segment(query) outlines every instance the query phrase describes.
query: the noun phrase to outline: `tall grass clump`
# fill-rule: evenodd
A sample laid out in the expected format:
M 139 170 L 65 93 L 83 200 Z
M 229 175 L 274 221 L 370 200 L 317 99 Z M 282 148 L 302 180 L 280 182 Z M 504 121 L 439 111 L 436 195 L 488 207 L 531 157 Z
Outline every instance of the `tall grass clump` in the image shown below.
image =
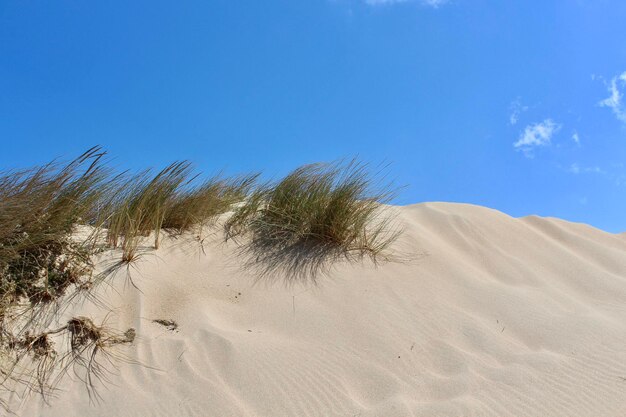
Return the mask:
M 195 228 L 201 229 L 206 226 L 214 223 L 218 216 L 232 209 L 233 205 L 244 201 L 254 185 L 258 175 L 247 175 L 229 179 L 214 177 L 194 187 L 189 187 L 178 192 L 172 199 L 165 212 L 165 217 L 162 224 L 162 229 L 181 233 L 189 231 Z
M 123 252 L 122 261 L 129 263 L 137 257 L 139 244 L 144 237 L 154 233 L 154 247 L 159 248 L 161 230 L 166 217 L 166 213 L 180 187 L 190 180 L 191 170 L 191 164 L 186 161 L 171 164 L 151 178 L 148 171 L 140 173 L 126 180 L 114 204 L 110 219 L 106 222 L 107 227 L 108 241 L 114 246 L 118 246 L 120 239 Z
M 201 181 L 188 161 L 175 162 L 158 172 L 119 173 L 106 166 L 104 150 L 95 146 L 68 164 L 54 162 L 27 170 L 0 172 L 0 394 L 20 387 L 47 395 L 68 369 L 83 368 L 88 389 L 94 388 L 92 378 L 101 378 L 107 371 L 97 363 L 96 355 L 113 358 L 115 346 L 133 342 L 135 334 L 132 328 L 121 334 L 95 323 L 88 317 L 76 317 L 55 329 L 61 309 L 78 295 L 95 296 L 89 291 L 118 268 L 136 261 L 147 245 L 158 249 L 164 233 L 179 235 L 198 232 L 224 218 L 226 239 L 235 239 L 246 256 L 245 266 L 259 267 L 260 278 L 284 269 L 287 278 L 313 278 L 336 260 L 387 259 L 387 249 L 399 234 L 385 208 L 394 194 L 382 179 L 370 175 L 367 165 L 356 162 L 306 165 L 295 170 L 278 182 L 257 184 L 258 174 L 231 178 L 215 177 Z M 94 265 L 95 253 L 112 248 L 121 248 L 121 258 L 113 258 L 112 266 Z M 0 408 L 6 405 L 0 395 Z M 63 347 L 63 339 L 71 342 Z
M 3 297 L 14 300 L 24 296 L 31 301 L 45 301 L 56 297 L 90 267 L 90 255 L 87 243 L 92 237 L 90 233 L 78 242 L 73 235 L 78 224 L 97 226 L 99 222 L 99 203 L 109 191 L 109 170 L 100 163 L 104 153 L 96 146 L 65 166 L 54 163 L 28 170 L 17 172 L 7 172 L 0 174 L 0 293 Z
M 104 152 L 97 146 L 67 164 L 55 162 L 30 169 L 0 173 L 0 393 L 16 391 L 21 388 L 45 395 L 50 392 L 50 378 L 66 364 L 71 365 L 69 357 L 62 359 L 54 347 L 51 337 L 58 332 L 45 329 L 53 322 L 61 308 L 59 304 L 71 287 L 78 289 L 90 279 L 93 269 L 92 256 L 96 249 L 97 231 L 107 219 L 102 209 L 116 189 L 116 178 L 103 163 Z M 8 407 L 0 396 L 0 407 Z
M 119 191 L 112 206 L 111 214 L 106 224 L 109 243 L 114 247 L 122 246 L 122 262 L 131 263 L 138 255 L 138 251 L 141 241 L 152 233 L 154 237 L 153 246 L 158 249 L 163 230 L 179 234 L 211 224 L 216 217 L 230 209 L 232 205 L 243 200 L 255 181 L 256 175 L 244 176 L 232 179 L 213 178 L 198 184 L 188 161 L 173 163 L 152 177 L 145 171 L 126 179 Z
M 242 206 L 237 209 L 226 225 L 226 238 L 247 238 L 242 247 L 251 262 L 262 265 L 262 272 L 268 274 L 280 269 L 286 270 L 290 278 L 301 277 L 314 277 L 319 270 L 324 270 L 330 261 L 342 258 L 352 260 L 367 257 L 375 262 L 385 255 L 385 251 L 399 234 L 390 217 L 385 215 L 384 204 L 389 202 L 395 193 L 389 187 L 369 174 L 367 165 L 354 161 L 346 163 L 314 164 L 300 167 L 276 183 L 257 188 Z
M 67 164 L 56 162 L 26 170 L 0 172 L 0 393 L 23 388 L 46 396 L 68 369 L 84 368 L 88 390 L 93 388 L 92 377 L 99 378 L 105 374 L 94 356 L 109 353 L 115 345 L 133 342 L 134 330 L 130 329 L 122 335 L 102 326 L 95 326 L 90 318 L 79 317 L 56 329 L 49 329 L 59 318 L 60 311 L 78 294 L 89 295 L 92 288 L 121 265 L 129 264 L 138 258 L 144 239 L 153 238 L 153 247 L 158 248 L 164 231 L 180 234 L 212 224 L 217 217 L 245 199 L 256 181 L 256 174 L 232 179 L 218 177 L 199 182 L 188 161 L 175 162 L 155 174 L 148 170 L 135 174 L 117 173 L 104 163 L 105 152 L 99 147 L 94 147 Z M 100 251 L 121 246 L 121 260 L 95 275 L 94 255 Z M 58 349 L 59 342 L 69 337 L 71 341 L 70 347 Z M 4 397 L 0 396 L 0 408 L 5 406 Z

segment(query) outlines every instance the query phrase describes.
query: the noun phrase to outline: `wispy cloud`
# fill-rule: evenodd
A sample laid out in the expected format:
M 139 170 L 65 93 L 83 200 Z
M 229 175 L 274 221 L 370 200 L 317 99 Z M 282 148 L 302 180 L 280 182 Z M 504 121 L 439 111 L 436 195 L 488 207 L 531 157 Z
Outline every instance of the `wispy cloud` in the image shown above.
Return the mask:
M 450 0 L 365 0 L 366 3 L 370 5 L 386 5 L 416 1 L 424 5 L 436 8 L 448 2 Z
M 606 175 L 608 173 L 600 168 L 601 167 L 596 166 L 582 167 L 577 163 L 572 163 L 568 169 L 566 170 L 569 172 L 573 174 L 589 173 L 593 173 Z
M 565 167 L 559 167 L 569 174 L 578 175 L 584 175 L 586 174 L 595 175 L 611 182 L 616 186 L 622 186 L 626 185 L 626 174 L 624 171 L 624 165 L 620 163 L 609 164 L 603 167 L 595 165 L 586 166 L 575 162 Z
M 580 145 L 580 137 L 577 131 L 574 131 L 571 138 L 577 145 Z
M 510 109 L 511 113 L 509 119 L 511 125 L 515 125 L 519 121 L 519 117 L 521 113 L 526 111 L 528 110 L 528 106 L 526 106 L 522 105 L 519 98 L 510 103 Z
M 545 119 L 544 121 L 526 126 L 519 139 L 512 145 L 518 150 L 523 152 L 525 156 L 531 158 L 534 156 L 533 152 L 536 147 L 550 146 L 552 137 L 561 129 L 561 125 L 556 123 L 550 119 Z
M 626 109 L 623 100 L 623 93 L 621 88 L 626 87 L 626 71 L 621 74 L 612 78 L 607 86 L 610 96 L 598 103 L 602 107 L 606 107 L 610 108 L 618 119 L 622 122 L 626 123 Z

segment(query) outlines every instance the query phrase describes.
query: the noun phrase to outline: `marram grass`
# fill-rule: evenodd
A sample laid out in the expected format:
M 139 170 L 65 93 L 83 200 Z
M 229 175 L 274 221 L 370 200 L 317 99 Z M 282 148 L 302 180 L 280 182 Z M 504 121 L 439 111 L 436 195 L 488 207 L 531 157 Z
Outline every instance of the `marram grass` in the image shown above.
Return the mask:
M 239 207 L 226 223 L 226 238 L 245 238 L 243 248 L 252 263 L 260 264 L 265 275 L 283 269 L 290 275 L 301 276 L 313 276 L 331 261 L 339 258 L 354 259 L 368 257 L 376 262 L 396 238 L 399 232 L 386 212 L 385 205 L 394 196 L 389 186 L 381 185 L 377 179 L 369 174 L 367 165 L 352 161 L 347 163 L 313 164 L 298 168 L 276 183 L 258 187 L 243 205 Z
M 189 232 L 199 233 L 227 213 L 224 225 L 225 239 L 235 239 L 244 255 L 244 266 L 259 266 L 260 277 L 279 270 L 289 279 L 314 277 L 338 259 L 386 258 L 388 248 L 399 234 L 384 206 L 393 196 L 389 186 L 369 174 L 367 165 L 356 162 L 305 165 L 276 182 L 258 183 L 258 175 L 245 175 L 233 178 L 215 177 L 201 181 L 188 161 L 175 162 L 155 174 L 148 170 L 136 173 L 116 172 L 107 165 L 104 150 L 94 147 L 67 164 L 56 162 L 25 170 L 0 172 L 0 385 L 4 391 L 22 388 L 47 395 L 68 366 L 84 367 L 89 391 L 93 388 L 91 377 L 101 375 L 101 368 L 94 365 L 94 355 L 122 343 L 132 343 L 135 330 L 129 329 L 123 336 L 94 324 L 89 318 L 75 318 L 59 329 L 49 329 L 56 316 L 47 313 L 61 311 L 62 302 L 91 289 L 102 277 L 93 278 L 94 254 L 108 248 L 121 248 L 119 265 L 131 265 L 147 246 L 158 249 L 164 232 L 179 235 Z M 57 352 L 51 336 L 64 333 L 73 341 L 68 356 Z

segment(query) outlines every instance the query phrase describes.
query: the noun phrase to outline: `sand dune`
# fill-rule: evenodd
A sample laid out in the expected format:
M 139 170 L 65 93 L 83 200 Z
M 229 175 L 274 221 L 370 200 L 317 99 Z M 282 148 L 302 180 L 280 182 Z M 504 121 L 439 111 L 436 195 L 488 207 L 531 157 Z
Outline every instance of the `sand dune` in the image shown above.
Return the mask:
M 206 241 L 203 252 L 197 243 L 174 239 L 141 260 L 131 274 L 140 291 L 129 285 L 122 270 L 97 295 L 115 310 L 107 322 L 118 329 L 135 328 L 138 336 L 132 346 L 119 348 L 121 353 L 143 365 L 122 363 L 106 385 L 98 390 L 102 401 L 91 405 L 82 381 L 66 381 L 49 406 L 32 396 L 15 412 L 24 416 L 361 416 L 626 416 L 626 236 L 609 234 L 585 225 L 534 216 L 516 219 L 494 210 L 465 204 L 429 203 L 396 208 L 405 231 L 393 249 L 407 259 L 378 266 L 341 264 L 315 285 L 285 286 L 278 275 L 274 281 L 256 282 L 254 271 L 240 269 L 232 246 Z M 73 306 L 67 314 L 87 314 L 102 317 L 106 312 L 88 303 Z M 154 318 L 175 320 L 179 327 L 175 332 L 153 322 Z

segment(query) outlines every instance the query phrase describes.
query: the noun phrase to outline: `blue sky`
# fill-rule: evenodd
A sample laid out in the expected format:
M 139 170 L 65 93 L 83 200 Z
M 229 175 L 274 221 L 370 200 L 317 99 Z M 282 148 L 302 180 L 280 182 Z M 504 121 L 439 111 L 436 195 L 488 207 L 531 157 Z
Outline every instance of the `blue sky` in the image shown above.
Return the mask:
M 262 171 L 275 177 L 300 164 L 354 156 L 370 162 L 392 162 L 391 172 L 398 184 L 407 185 L 396 202 L 451 201 L 486 205 L 516 216 L 536 214 L 589 223 L 614 233 L 626 230 L 626 2 L 615 0 L 510 1 L 462 0 L 308 0 L 75 2 L 0 1 L 0 167 L 21 167 L 47 161 L 54 157 L 72 157 L 94 144 L 104 145 L 121 168 L 160 167 L 172 160 L 191 159 L 204 173 Z

